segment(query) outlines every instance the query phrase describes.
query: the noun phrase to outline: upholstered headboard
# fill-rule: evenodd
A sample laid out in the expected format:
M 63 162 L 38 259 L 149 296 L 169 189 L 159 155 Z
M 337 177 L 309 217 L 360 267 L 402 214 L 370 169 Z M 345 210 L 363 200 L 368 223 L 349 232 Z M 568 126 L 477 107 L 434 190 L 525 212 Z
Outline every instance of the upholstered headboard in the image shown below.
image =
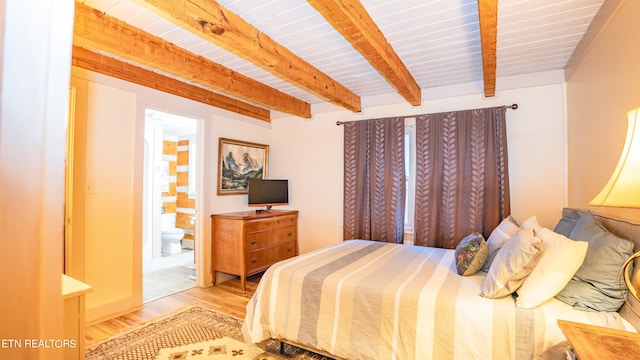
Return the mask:
M 634 252 L 640 251 L 640 224 L 636 224 L 628 221 L 608 216 L 600 215 L 592 211 L 595 217 L 611 232 L 618 236 L 631 241 L 634 243 Z M 640 318 L 630 309 L 628 304 L 625 304 L 620 311 L 621 315 L 631 323 L 640 332 Z M 640 313 L 640 303 L 631 296 L 628 301 L 636 312 Z M 568 208 L 563 208 L 563 216 L 572 210 L 581 213 L 585 212 L 585 210 Z M 640 262 L 636 261 L 634 264 L 634 276 L 640 268 Z

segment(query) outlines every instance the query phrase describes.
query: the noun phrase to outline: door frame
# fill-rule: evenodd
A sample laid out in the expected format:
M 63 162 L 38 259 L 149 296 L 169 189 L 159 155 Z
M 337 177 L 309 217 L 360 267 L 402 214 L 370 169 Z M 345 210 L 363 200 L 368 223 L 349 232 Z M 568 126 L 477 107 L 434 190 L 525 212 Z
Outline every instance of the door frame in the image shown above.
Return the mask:
M 206 261 L 206 256 L 204 236 L 204 227 L 203 218 L 205 201 L 204 192 L 204 155 L 205 123 L 204 119 L 188 114 L 179 113 L 154 106 L 146 106 L 141 110 L 144 114 L 147 108 L 162 112 L 195 120 L 196 124 L 196 131 L 194 137 L 196 140 L 196 192 L 195 203 L 194 246 L 195 250 L 196 280 L 196 286 L 201 287 L 206 287 L 206 267 L 204 266 Z M 154 222 L 159 224 L 160 219 L 158 207 L 154 207 L 154 212 L 151 216 Z M 143 220 L 149 217 L 145 214 L 146 209 L 145 205 L 146 201 L 143 198 L 142 215 Z M 143 186 L 143 193 L 146 193 L 144 186 L 148 185 L 145 179 Z M 146 128 L 147 117 L 144 115 L 144 127 Z M 141 244 L 141 250 L 144 245 L 144 233 Z M 142 271 L 139 275 L 142 280 L 143 277 Z M 145 256 L 143 251 L 141 251 L 141 257 Z M 142 155 L 146 158 L 148 154 Z M 146 178 L 145 174 L 142 178 Z

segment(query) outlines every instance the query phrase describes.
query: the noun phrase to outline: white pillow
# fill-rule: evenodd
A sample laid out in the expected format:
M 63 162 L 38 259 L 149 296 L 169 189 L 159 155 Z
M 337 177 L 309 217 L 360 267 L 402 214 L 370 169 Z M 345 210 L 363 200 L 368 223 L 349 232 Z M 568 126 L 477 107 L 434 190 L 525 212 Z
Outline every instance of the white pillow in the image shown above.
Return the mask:
M 528 274 L 533 270 L 540 259 L 544 249 L 544 245 L 542 241 L 535 236 L 532 229 L 523 229 L 507 240 L 497 254 L 486 277 L 481 291 L 482 296 L 490 298 L 499 298 L 508 296 L 518 289 L 525 279 Z
M 544 252 L 539 262 L 517 291 L 518 296 L 516 302 L 517 306 L 523 308 L 534 308 L 550 299 L 560 292 L 567 284 L 582 264 L 587 253 L 588 243 L 584 241 L 573 241 L 564 236 L 546 228 L 540 228 L 536 234 L 544 243 Z
M 498 251 L 509 238 L 515 234 L 521 229 L 518 225 L 516 221 L 512 216 L 508 216 L 507 218 L 503 219 L 501 223 L 494 229 L 487 240 L 488 252 L 487 258 L 483 267 L 482 266 L 482 271 L 488 272 L 494 258 Z
M 537 219 L 537 216 L 534 215 L 526 219 L 521 225 L 522 228 L 531 229 L 532 229 L 536 232 L 537 232 L 541 229 L 541 225 L 539 223 Z

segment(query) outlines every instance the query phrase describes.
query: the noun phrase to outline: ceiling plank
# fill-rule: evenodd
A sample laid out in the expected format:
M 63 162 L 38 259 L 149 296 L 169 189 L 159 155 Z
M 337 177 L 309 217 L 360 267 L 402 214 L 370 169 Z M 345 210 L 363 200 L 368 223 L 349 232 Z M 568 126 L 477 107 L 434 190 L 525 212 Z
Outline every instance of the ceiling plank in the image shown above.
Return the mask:
M 309 104 L 278 90 L 256 81 L 205 58 L 192 53 L 151 34 L 145 32 L 86 5 L 76 2 L 75 13 L 74 36 L 89 42 L 98 49 L 128 60 L 157 69 L 162 72 L 214 89 L 255 104 L 271 109 L 305 118 L 311 118 L 311 112 Z
M 334 104 L 355 112 L 361 112 L 361 104 L 360 97 L 333 79 L 263 33 L 244 20 L 215 1 L 209 0 L 144 0 L 174 20 L 174 22 L 182 26 L 198 36 L 215 44 L 236 55 L 289 82 Z
M 337 31 L 341 33 L 364 58 L 396 89 L 398 93 L 412 105 L 417 106 L 421 104 L 421 89 L 409 71 L 388 42 L 376 24 L 359 1 L 345 0 L 328 1 L 320 0 L 308 0 L 309 4 L 313 6 Z
M 206 104 L 232 112 L 264 121 L 270 122 L 270 111 L 193 85 L 139 67 L 77 46 L 73 46 L 72 57 L 72 65 L 140 85 Z
M 478 0 L 478 7 L 480 30 L 482 54 L 484 89 L 485 97 L 491 97 L 495 96 L 496 80 L 496 60 L 497 24 L 498 0 Z

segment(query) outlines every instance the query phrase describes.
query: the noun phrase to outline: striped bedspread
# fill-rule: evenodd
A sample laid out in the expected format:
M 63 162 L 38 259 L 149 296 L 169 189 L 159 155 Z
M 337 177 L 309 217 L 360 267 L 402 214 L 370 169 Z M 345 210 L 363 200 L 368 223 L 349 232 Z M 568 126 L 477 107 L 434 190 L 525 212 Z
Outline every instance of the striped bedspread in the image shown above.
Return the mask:
M 258 344 L 269 338 L 288 340 L 345 359 L 540 359 L 548 349 L 555 348 L 557 357 L 567 344 L 556 324 L 558 318 L 616 327 L 624 326 L 617 313 L 588 313 L 577 311 L 554 299 L 535 309 L 518 309 L 512 297 L 495 300 L 479 296 L 485 277 L 483 272 L 467 277 L 459 276 L 455 270 L 453 250 L 400 245 L 360 240 L 350 240 L 283 261 L 272 266 L 264 275 L 248 306 L 243 330 L 247 343 Z

